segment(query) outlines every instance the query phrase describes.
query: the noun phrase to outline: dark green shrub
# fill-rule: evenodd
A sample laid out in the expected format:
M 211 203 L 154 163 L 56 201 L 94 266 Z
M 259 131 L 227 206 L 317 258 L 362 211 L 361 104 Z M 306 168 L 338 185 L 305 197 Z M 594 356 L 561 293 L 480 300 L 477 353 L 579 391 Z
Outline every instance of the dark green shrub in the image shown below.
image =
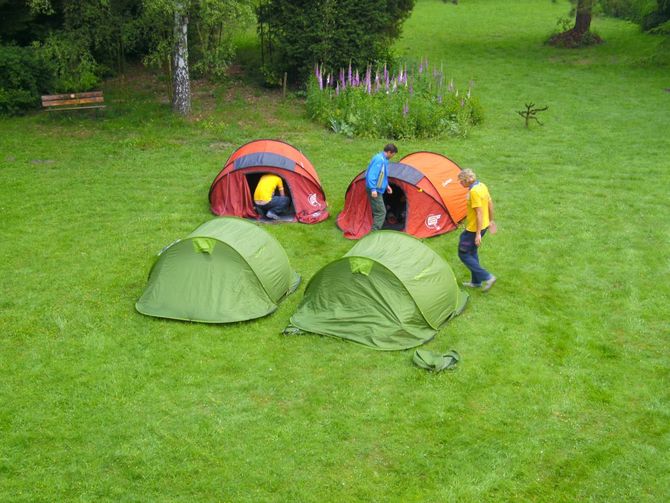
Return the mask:
M 7 115 L 14 115 L 39 106 L 41 94 L 49 91 L 52 80 L 51 73 L 39 55 L 37 50 L 32 47 L 0 46 L 0 114 Z
M 344 68 L 350 63 L 361 68 L 371 62 L 388 61 L 392 42 L 400 35 L 402 24 L 413 8 L 415 0 L 272 0 L 262 3 L 258 10 L 259 30 L 263 52 L 264 71 L 274 85 L 286 71 L 291 82 L 305 82 L 314 64 L 319 61 L 328 68 Z
M 83 37 L 79 37 L 76 32 L 58 32 L 51 34 L 39 48 L 41 56 L 48 63 L 53 75 L 53 92 L 80 92 L 90 90 L 98 86 L 101 80 L 102 68 L 97 64 L 88 47 L 88 43 Z

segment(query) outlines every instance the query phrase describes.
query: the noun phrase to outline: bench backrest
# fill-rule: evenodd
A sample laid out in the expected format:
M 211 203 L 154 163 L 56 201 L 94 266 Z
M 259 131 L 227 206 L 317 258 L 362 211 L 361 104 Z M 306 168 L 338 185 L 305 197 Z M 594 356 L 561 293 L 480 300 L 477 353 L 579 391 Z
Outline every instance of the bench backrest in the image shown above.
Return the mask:
M 104 98 L 102 91 L 90 91 L 91 92 L 61 94 L 55 95 L 45 95 L 41 96 L 42 102 L 42 106 L 47 109 L 64 107 L 69 106 L 72 108 L 103 108 Z

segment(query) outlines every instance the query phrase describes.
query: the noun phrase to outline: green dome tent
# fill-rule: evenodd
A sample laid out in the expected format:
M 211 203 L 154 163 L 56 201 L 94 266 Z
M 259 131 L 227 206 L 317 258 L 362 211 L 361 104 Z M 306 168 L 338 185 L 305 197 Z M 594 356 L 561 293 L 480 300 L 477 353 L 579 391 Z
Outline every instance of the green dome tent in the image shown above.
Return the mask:
M 201 225 L 188 236 L 171 244 L 160 252 L 150 272 L 146 289 L 136 305 L 137 312 L 152 316 L 210 323 L 224 323 L 241 321 L 262 317 L 275 311 L 279 302 L 296 289 L 301 277 L 291 269 L 287 255 L 278 241 L 267 232 L 250 222 L 235 217 L 223 217 L 211 220 Z
M 464 309 L 468 295 L 460 290 L 451 268 L 437 253 L 417 239 L 404 233 L 392 231 L 380 231 L 369 234 L 358 242 L 347 254 L 318 271 L 306 287 L 304 297 L 291 319 L 285 333 L 308 332 L 347 339 L 380 350 L 400 350 L 418 346 L 430 340 L 445 323 Z

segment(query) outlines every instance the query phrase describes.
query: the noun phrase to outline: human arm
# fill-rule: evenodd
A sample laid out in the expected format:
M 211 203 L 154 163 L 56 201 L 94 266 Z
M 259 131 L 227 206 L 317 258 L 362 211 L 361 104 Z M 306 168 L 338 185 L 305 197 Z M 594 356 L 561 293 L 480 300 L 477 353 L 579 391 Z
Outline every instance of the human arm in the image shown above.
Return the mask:
M 478 248 L 481 243 L 481 235 L 483 220 L 483 212 L 481 207 L 474 208 L 476 215 L 476 224 L 475 244 Z

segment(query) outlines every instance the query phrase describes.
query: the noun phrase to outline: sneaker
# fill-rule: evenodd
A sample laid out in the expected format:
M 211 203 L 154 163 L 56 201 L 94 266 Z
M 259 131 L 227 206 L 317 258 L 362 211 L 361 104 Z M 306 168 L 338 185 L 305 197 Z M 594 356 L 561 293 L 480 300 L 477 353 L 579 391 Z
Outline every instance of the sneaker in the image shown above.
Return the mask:
M 270 219 L 275 220 L 279 219 L 279 216 L 271 210 L 266 212 L 266 217 Z
M 483 282 L 482 283 L 482 291 L 486 292 L 487 291 L 491 289 L 491 288 L 495 283 L 497 279 L 495 276 L 491 276 L 491 278 L 490 279 Z
M 481 284 L 469 282 L 464 282 L 461 284 L 465 287 L 470 288 L 477 288 L 481 287 Z

